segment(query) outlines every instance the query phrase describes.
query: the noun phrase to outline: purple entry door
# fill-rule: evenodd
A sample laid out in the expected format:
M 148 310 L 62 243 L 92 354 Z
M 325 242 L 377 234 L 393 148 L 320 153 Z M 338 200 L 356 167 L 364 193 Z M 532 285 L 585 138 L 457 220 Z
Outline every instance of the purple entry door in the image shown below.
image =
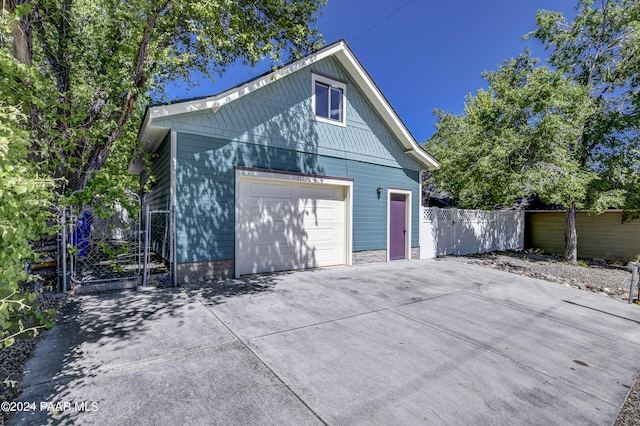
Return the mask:
M 389 256 L 391 260 L 398 259 L 402 259 L 406 258 L 406 237 L 407 233 L 406 226 L 406 196 L 402 194 L 391 194 L 390 201 L 390 216 L 389 220 L 390 224 L 389 237 L 389 249 L 390 251 Z

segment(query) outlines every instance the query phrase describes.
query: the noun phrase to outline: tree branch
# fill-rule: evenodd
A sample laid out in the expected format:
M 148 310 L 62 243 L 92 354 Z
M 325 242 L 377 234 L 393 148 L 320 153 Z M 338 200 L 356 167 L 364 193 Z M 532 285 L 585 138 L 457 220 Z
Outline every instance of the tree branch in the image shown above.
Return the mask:
M 94 147 L 83 170 L 78 177 L 78 181 L 75 185 L 75 189 L 83 189 L 94 171 L 100 169 L 105 163 L 114 142 L 119 138 L 122 133 L 123 129 L 129 118 L 138 96 L 139 91 L 144 88 L 147 80 L 145 73 L 145 62 L 147 58 L 147 51 L 151 40 L 151 36 L 160 15 L 169 7 L 171 0 L 165 0 L 162 4 L 152 10 L 147 20 L 147 24 L 141 39 L 136 58 L 136 65 L 132 77 L 133 87 L 129 89 L 123 101 L 115 127 L 105 139 L 103 144 Z

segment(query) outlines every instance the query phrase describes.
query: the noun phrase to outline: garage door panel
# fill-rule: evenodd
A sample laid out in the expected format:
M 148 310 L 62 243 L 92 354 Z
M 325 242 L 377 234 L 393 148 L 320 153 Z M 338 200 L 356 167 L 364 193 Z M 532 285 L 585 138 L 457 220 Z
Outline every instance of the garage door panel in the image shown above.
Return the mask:
M 343 190 L 339 188 L 339 189 L 327 187 L 318 187 L 307 185 L 300 185 L 295 192 L 297 193 L 299 199 L 312 201 L 319 200 L 338 200 L 343 199 Z
M 309 251 L 313 251 L 317 253 L 320 252 L 324 253 L 325 257 L 329 255 L 334 256 L 338 253 L 343 253 L 343 250 L 335 247 L 332 240 L 328 240 L 324 241 L 317 241 L 313 248 L 308 248 Z
M 316 216 L 305 216 L 301 222 L 302 226 L 307 230 L 318 228 L 324 229 L 331 228 L 341 227 L 343 223 L 337 220 L 331 220 L 327 218 L 324 218 Z
M 237 224 L 239 253 L 236 254 L 240 274 L 254 273 L 335 265 L 346 263 L 345 206 L 346 197 L 344 187 L 334 186 L 240 179 Z
M 332 246 L 336 245 L 334 243 L 337 237 L 335 234 L 341 232 L 334 227 L 325 227 L 323 228 L 319 227 L 315 229 L 306 229 L 306 235 L 308 239 L 314 242 L 314 246 L 317 247 L 321 243 L 327 243 Z
M 263 220 L 259 222 L 255 222 L 250 224 L 253 231 L 255 231 L 251 235 L 252 238 L 256 238 L 260 235 L 279 234 L 277 235 L 286 233 L 287 228 L 287 224 L 284 220 L 278 219 L 276 220 Z
M 325 264 L 328 266 L 335 265 L 334 261 L 335 257 L 335 253 L 331 250 L 323 251 L 325 250 L 316 250 L 312 257 L 316 263 L 321 265 Z M 306 267 L 313 267 L 317 265 L 311 265 Z
M 246 254 L 248 259 L 247 269 L 241 273 L 254 273 L 286 270 L 315 267 L 325 265 L 325 266 L 334 264 L 336 255 L 334 247 L 323 247 L 319 245 L 312 248 L 306 247 L 295 247 L 284 244 L 265 245 L 255 246 Z
M 292 247 L 279 247 L 275 246 L 265 246 L 257 247 L 248 254 L 248 269 L 245 273 L 250 273 L 269 272 L 282 270 L 286 267 L 289 260 L 294 255 L 295 251 Z
M 311 226 L 319 224 L 325 224 L 330 223 L 332 226 L 338 223 L 344 223 L 344 203 L 338 201 L 328 202 L 323 200 L 323 203 L 313 208 L 306 207 L 303 211 L 304 222 L 305 226 Z
M 274 255 L 293 256 L 296 250 L 294 246 L 288 242 L 275 242 L 270 244 L 256 244 L 249 248 L 248 251 L 252 256 L 256 257 L 262 257 L 268 255 Z
M 294 245 L 291 238 L 287 235 L 283 233 L 269 232 L 261 232 L 257 230 L 249 241 L 248 247 L 259 246 L 264 246 L 289 247 L 293 247 Z
M 289 217 L 302 214 L 295 207 L 290 205 L 290 200 L 284 200 L 277 202 L 249 202 L 241 203 L 241 207 L 248 209 L 250 211 L 250 215 L 249 219 L 254 220 L 264 220 L 276 218 L 281 219 L 285 219 Z
M 293 189 L 290 185 L 273 183 L 269 183 L 253 182 L 251 181 L 247 183 L 249 187 L 249 193 L 251 197 L 260 198 L 275 198 L 290 199 L 292 196 L 292 189 Z
M 327 215 L 332 213 L 333 211 L 340 210 L 344 210 L 344 204 L 342 201 L 326 200 L 315 200 L 318 201 L 314 204 L 305 203 L 299 202 L 298 209 L 306 214 L 318 215 L 323 214 Z

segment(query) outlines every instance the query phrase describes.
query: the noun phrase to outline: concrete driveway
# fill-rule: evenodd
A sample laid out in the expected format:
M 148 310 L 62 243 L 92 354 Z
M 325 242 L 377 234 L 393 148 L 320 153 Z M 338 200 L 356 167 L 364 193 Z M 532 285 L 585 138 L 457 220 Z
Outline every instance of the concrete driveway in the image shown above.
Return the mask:
M 424 261 L 406 261 L 263 276 L 211 285 L 191 285 L 178 289 L 103 294 L 73 298 L 62 321 L 40 343 L 23 382 L 22 411 L 11 418 L 12 424 L 44 424 L 48 423 L 160 425 L 191 424 L 328 424 L 335 425 L 440 424 L 455 425 L 478 424 L 612 424 L 640 369 L 640 308 L 603 296 L 465 263 L 461 258 Z

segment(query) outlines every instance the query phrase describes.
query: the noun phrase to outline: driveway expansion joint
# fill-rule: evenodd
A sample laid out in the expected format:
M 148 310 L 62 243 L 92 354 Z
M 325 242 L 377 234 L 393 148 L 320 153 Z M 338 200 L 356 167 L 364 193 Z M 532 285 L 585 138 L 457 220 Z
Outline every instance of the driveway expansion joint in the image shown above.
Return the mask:
M 326 426 L 328 425 L 313 408 L 309 406 L 307 402 L 278 375 L 257 353 L 214 312 L 198 297 L 195 297 L 195 299 L 233 335 L 237 340 L 249 353 L 253 355 L 258 362 L 263 365 L 266 370 L 287 389 L 290 393 L 314 415 L 322 424 Z M 186 292 L 192 297 L 189 291 Z
M 12 418 L 13 424 L 137 424 L 172 425 L 180 422 L 194 424 L 417 424 L 429 422 L 445 424 L 612 424 L 638 372 L 637 353 L 640 336 L 631 323 L 615 316 L 640 320 L 637 308 L 596 295 L 476 266 L 445 260 L 387 264 L 249 278 L 221 284 L 195 284 L 176 293 L 156 292 L 96 295 L 74 304 L 51 332 L 44 335 L 27 367 L 20 401 L 100 402 L 98 412 L 17 412 Z M 608 315 L 564 302 L 564 300 L 605 311 Z

